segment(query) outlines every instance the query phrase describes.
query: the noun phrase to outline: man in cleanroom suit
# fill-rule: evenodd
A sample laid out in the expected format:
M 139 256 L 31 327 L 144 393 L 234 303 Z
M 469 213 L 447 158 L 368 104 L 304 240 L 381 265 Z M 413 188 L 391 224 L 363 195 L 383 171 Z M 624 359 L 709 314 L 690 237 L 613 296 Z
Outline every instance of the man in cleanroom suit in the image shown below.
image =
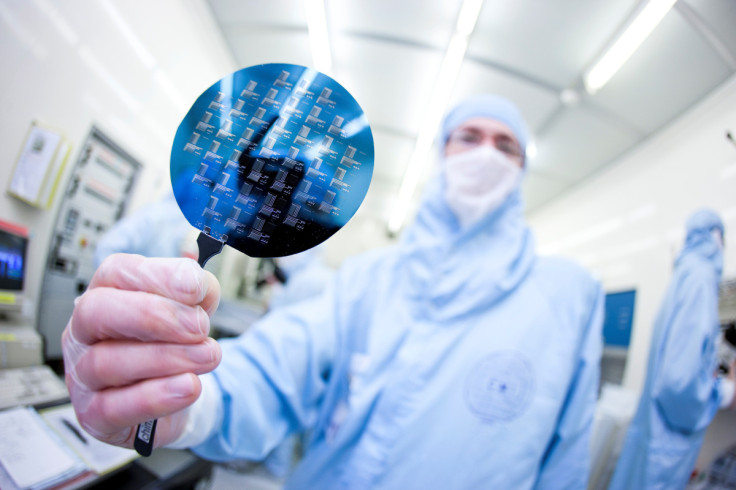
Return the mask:
M 680 489 L 685 487 L 695 464 L 707 428 L 718 409 L 734 405 L 734 386 L 731 380 L 716 377 L 717 364 L 716 347 L 719 334 L 718 289 L 722 271 L 724 226 L 717 214 L 709 210 L 700 210 L 692 215 L 687 223 L 687 235 L 684 247 L 675 263 L 673 277 L 654 325 L 646 381 L 635 416 L 629 428 L 609 489 Z
M 524 222 L 521 190 L 527 133 L 518 109 L 503 98 L 481 95 L 462 102 L 445 117 L 440 138 L 442 149 L 441 173 L 430 183 L 417 217 L 398 245 L 347 259 L 321 296 L 273 311 L 241 337 L 216 344 L 206 340 L 207 316 L 217 306 L 217 281 L 192 262 L 117 255 L 105 262 L 77 306 L 64 335 L 67 380 L 77 415 L 87 431 L 108 442 L 131 448 L 136 423 L 158 417 L 156 444 L 191 448 L 197 455 L 220 462 L 235 458 L 261 459 L 290 434 L 306 431 L 310 434 L 304 456 L 285 484 L 290 489 L 370 488 L 475 489 L 585 488 L 589 471 L 589 443 L 597 391 L 602 340 L 602 288 L 585 270 L 567 260 L 537 257 L 531 232 Z M 154 322 L 138 312 L 144 303 L 153 312 L 165 307 L 175 315 L 157 315 Z M 105 313 L 116 305 L 127 305 L 124 318 Z M 102 355 L 120 360 L 114 367 L 92 361 Z M 151 341 L 159 355 L 151 360 Z
M 274 260 L 284 276 L 284 283 L 278 283 L 273 286 L 268 305 L 269 309 L 277 309 L 319 295 L 325 288 L 334 274 L 334 270 L 326 264 L 324 259 L 325 251 L 325 243 L 294 255 L 279 257 Z
M 194 229 L 188 222 L 179 208 L 174 196 L 173 192 L 169 191 L 162 199 L 141 208 L 120 220 L 104 234 L 96 245 L 94 257 L 95 266 L 99 266 L 104 259 L 115 253 L 131 253 L 143 255 L 149 257 L 177 257 L 188 256 L 191 246 L 187 246 L 186 239 L 192 233 Z

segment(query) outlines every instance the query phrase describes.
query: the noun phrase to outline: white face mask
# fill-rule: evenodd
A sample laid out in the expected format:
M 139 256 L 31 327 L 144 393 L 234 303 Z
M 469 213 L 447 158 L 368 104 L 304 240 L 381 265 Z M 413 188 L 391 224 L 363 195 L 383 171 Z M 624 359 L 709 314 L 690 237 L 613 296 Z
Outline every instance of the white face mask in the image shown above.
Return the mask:
M 445 188 L 445 199 L 464 229 L 500 206 L 518 185 L 521 178 L 521 169 L 511 161 L 505 154 L 493 147 L 487 145 L 483 145 L 464 152 L 446 157 L 444 162 Z

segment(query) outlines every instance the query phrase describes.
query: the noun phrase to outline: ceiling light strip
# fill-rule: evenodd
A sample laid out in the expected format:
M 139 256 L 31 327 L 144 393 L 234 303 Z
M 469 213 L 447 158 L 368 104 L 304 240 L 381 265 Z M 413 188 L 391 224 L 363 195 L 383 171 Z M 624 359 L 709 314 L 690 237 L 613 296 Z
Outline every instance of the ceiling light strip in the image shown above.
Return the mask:
M 584 75 L 584 82 L 586 89 L 590 94 L 594 94 L 604 86 L 646 39 L 676 2 L 676 0 L 650 0 L 626 29 L 588 72 Z
M 390 233 L 398 233 L 406 217 L 412 197 L 416 189 L 422 171 L 427 168 L 427 163 L 434 139 L 445 111 L 467 50 L 468 40 L 474 29 L 484 0 L 465 0 L 461 7 L 456 26 L 456 31 L 451 38 L 440 68 L 439 75 L 431 93 L 431 101 L 425 114 L 412 154 L 408 163 L 402 183 L 388 223 L 388 229 Z

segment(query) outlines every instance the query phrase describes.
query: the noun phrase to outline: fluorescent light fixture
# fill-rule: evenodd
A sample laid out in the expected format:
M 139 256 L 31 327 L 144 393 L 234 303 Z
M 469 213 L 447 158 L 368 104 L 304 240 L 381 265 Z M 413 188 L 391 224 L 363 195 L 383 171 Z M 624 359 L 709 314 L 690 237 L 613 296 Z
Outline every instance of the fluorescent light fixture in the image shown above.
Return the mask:
M 622 34 L 590 70 L 584 75 L 584 83 L 587 91 L 592 95 L 603 87 L 645 40 L 671 8 L 677 0 L 650 0 Z
M 313 60 L 315 69 L 326 74 L 330 74 L 332 67 L 331 52 L 328 37 L 324 0 L 305 0 L 308 29 Z
M 431 103 L 428 107 L 411 156 L 395 203 L 388 224 L 389 233 L 398 233 L 406 217 L 412 197 L 416 189 L 422 171 L 426 168 L 428 159 L 434 139 L 448 103 L 468 46 L 468 39 L 474 29 L 484 0 L 465 0 L 461 6 L 456 27 L 456 31 L 451 38 L 440 67 L 439 76 L 436 81 L 430 97 Z

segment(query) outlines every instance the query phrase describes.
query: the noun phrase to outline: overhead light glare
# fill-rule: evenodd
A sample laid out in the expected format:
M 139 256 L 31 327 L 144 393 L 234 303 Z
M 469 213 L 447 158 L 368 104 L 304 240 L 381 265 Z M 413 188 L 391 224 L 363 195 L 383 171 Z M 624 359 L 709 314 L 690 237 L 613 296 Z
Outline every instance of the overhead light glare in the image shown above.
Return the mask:
M 677 0 L 650 0 L 628 27 L 601 58 L 584 76 L 584 81 L 586 89 L 590 94 L 594 94 L 603 87 L 638 48 L 672 7 Z
M 466 0 L 462 5 L 458 16 L 458 20 L 456 26 L 456 31 L 459 35 L 468 37 L 473 32 L 484 0 Z
M 325 7 L 324 0 L 305 0 L 307 21 L 310 43 L 315 69 L 326 74 L 331 74 L 332 64 L 330 46 L 328 36 Z
M 465 0 L 461 6 L 455 32 L 450 40 L 441 65 L 438 77 L 433 88 L 430 99 L 432 102 L 428 107 L 411 156 L 407 166 L 397 199 L 388 222 L 388 231 L 393 234 L 397 233 L 401 228 L 406 217 L 412 197 L 416 189 L 422 170 L 426 168 L 427 163 L 435 136 L 445 111 L 462 64 L 468 45 L 468 40 L 474 29 L 484 0 Z
M 440 75 L 435 84 L 430 98 L 433 102 L 429 106 L 421 127 L 400 188 L 398 197 L 388 224 L 388 231 L 393 234 L 399 231 L 407 214 L 411 199 L 417 186 L 421 172 L 426 166 L 428 158 L 436 133 L 441 121 L 464 57 L 467 47 L 467 36 L 454 35 L 451 40 L 442 62 L 440 70 Z

